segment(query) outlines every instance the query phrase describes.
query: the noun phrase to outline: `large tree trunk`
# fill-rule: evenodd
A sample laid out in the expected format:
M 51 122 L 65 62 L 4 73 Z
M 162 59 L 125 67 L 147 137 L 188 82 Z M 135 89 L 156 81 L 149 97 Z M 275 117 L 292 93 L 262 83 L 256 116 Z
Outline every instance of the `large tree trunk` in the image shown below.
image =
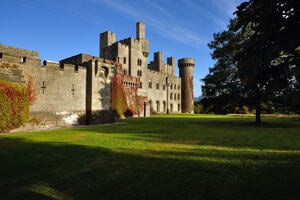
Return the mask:
M 258 87 L 256 90 L 256 106 L 255 104 L 256 110 L 256 118 L 255 120 L 256 124 L 260 124 L 261 122 L 261 95 L 260 90 Z
M 261 122 L 261 105 L 259 100 L 256 105 L 256 124 L 260 124 Z

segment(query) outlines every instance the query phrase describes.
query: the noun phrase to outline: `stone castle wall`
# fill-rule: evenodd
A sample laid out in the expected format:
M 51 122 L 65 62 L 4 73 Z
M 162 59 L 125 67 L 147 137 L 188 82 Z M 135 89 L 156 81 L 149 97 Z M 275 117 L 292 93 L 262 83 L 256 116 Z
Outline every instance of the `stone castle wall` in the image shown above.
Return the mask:
M 105 110 L 109 110 L 111 106 L 111 79 L 115 73 L 115 65 L 110 61 L 98 58 L 98 61 L 91 56 L 83 54 L 80 56 L 71 57 L 60 62 L 45 61 L 41 64 L 38 52 L 26 50 L 0 44 L 0 79 L 24 83 L 31 79 L 36 96 L 36 101 L 30 108 L 30 118 L 40 120 L 42 124 L 51 125 L 76 124 L 81 116 L 84 122 L 88 105 L 92 116 L 95 111 Z M 94 86 L 88 88 L 87 74 L 90 73 L 90 84 Z M 90 103 L 87 98 L 87 89 L 91 89 L 90 99 Z
M 41 62 L 38 52 L 19 48 L 12 47 L 0 44 L 0 79 L 24 83 L 32 80 L 33 86 L 36 93 L 36 101 L 30 108 L 30 117 L 38 119 L 43 123 L 56 125 L 63 124 L 74 124 L 82 120 L 88 123 L 98 123 L 111 121 L 110 115 L 114 109 L 121 116 L 129 115 L 136 116 L 148 116 L 152 113 L 176 113 L 187 112 L 191 113 L 193 108 L 193 68 L 195 63 L 194 59 L 180 59 L 178 62 L 180 73 L 179 77 L 175 75 L 175 58 L 169 56 L 164 64 L 163 52 L 158 52 L 154 53 L 154 60 L 148 64 L 149 42 L 145 37 L 145 27 L 144 23 L 138 22 L 136 28 L 136 38 L 131 37 L 116 42 L 116 35 L 109 31 L 100 34 L 100 57 L 93 56 L 85 54 L 78 54 L 62 60 L 58 62 L 46 61 Z M 94 113 L 105 113 L 99 115 Z

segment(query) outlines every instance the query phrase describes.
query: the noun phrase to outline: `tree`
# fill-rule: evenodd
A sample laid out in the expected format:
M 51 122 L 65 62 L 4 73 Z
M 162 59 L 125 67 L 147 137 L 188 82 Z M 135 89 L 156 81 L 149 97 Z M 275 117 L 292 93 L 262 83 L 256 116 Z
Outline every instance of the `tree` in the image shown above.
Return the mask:
M 234 59 L 234 46 L 236 38 L 239 36 L 232 31 L 227 30 L 219 33 L 214 34 L 214 40 L 208 44 L 209 48 L 213 50 L 213 52 L 211 55 L 213 59 L 217 60 L 216 64 L 211 68 L 209 70 L 209 74 L 201 80 L 205 83 L 202 87 L 203 97 L 204 95 L 203 103 L 206 108 L 210 106 L 210 111 L 217 113 L 226 113 L 232 111 L 232 109 L 236 104 L 240 104 L 241 99 L 243 90 L 243 85 L 240 81 L 237 68 L 236 63 Z
M 256 113 L 256 122 L 261 123 L 261 103 L 266 100 L 271 96 L 282 93 L 284 89 L 290 87 L 291 81 L 297 79 L 294 72 L 299 71 L 299 55 L 300 49 L 299 34 L 299 1 L 293 0 L 251 0 L 241 4 L 235 12 L 237 16 L 235 21 L 231 25 L 230 31 L 244 35 L 237 41 L 234 56 L 241 81 L 245 84 L 245 88 L 248 96 L 252 96 L 255 101 Z

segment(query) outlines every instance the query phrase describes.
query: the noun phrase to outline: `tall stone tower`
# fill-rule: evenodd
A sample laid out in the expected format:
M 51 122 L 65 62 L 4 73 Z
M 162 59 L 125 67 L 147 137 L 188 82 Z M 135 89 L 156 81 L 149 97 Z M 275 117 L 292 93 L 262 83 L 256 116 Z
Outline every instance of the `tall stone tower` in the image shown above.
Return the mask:
M 142 22 L 137 22 L 136 25 L 136 38 L 139 39 L 144 39 L 145 37 L 145 24 Z
M 195 60 L 192 58 L 183 58 L 178 60 L 179 71 L 179 75 L 181 78 L 181 109 L 182 113 L 194 113 L 193 102 L 194 95 L 193 94 L 193 79 Z
M 105 58 L 103 57 L 105 57 L 104 52 L 104 48 L 105 48 L 112 45 L 112 44 L 116 42 L 116 37 L 115 33 L 108 31 L 105 32 L 100 34 L 100 53 L 99 57 Z

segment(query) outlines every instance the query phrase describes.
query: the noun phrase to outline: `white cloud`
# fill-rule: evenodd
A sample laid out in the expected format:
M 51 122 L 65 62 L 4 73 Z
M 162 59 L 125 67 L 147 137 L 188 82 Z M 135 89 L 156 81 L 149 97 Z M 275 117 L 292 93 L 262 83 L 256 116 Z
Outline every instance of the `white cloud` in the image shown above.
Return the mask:
M 155 32 L 162 37 L 166 39 L 170 39 L 176 42 L 182 43 L 194 47 L 199 47 L 199 45 L 206 45 L 208 40 L 203 38 L 201 35 L 192 30 L 187 28 L 183 28 L 183 26 L 179 24 L 176 20 L 178 16 L 175 15 L 164 7 L 164 5 L 167 6 L 166 3 L 149 0 L 145 0 L 147 6 L 143 6 L 147 8 L 147 9 L 139 7 L 136 5 L 132 4 L 128 1 L 120 3 L 115 1 L 107 0 L 103 0 L 107 5 L 116 10 L 122 12 L 127 15 L 137 20 L 140 20 L 142 16 L 144 22 Z

